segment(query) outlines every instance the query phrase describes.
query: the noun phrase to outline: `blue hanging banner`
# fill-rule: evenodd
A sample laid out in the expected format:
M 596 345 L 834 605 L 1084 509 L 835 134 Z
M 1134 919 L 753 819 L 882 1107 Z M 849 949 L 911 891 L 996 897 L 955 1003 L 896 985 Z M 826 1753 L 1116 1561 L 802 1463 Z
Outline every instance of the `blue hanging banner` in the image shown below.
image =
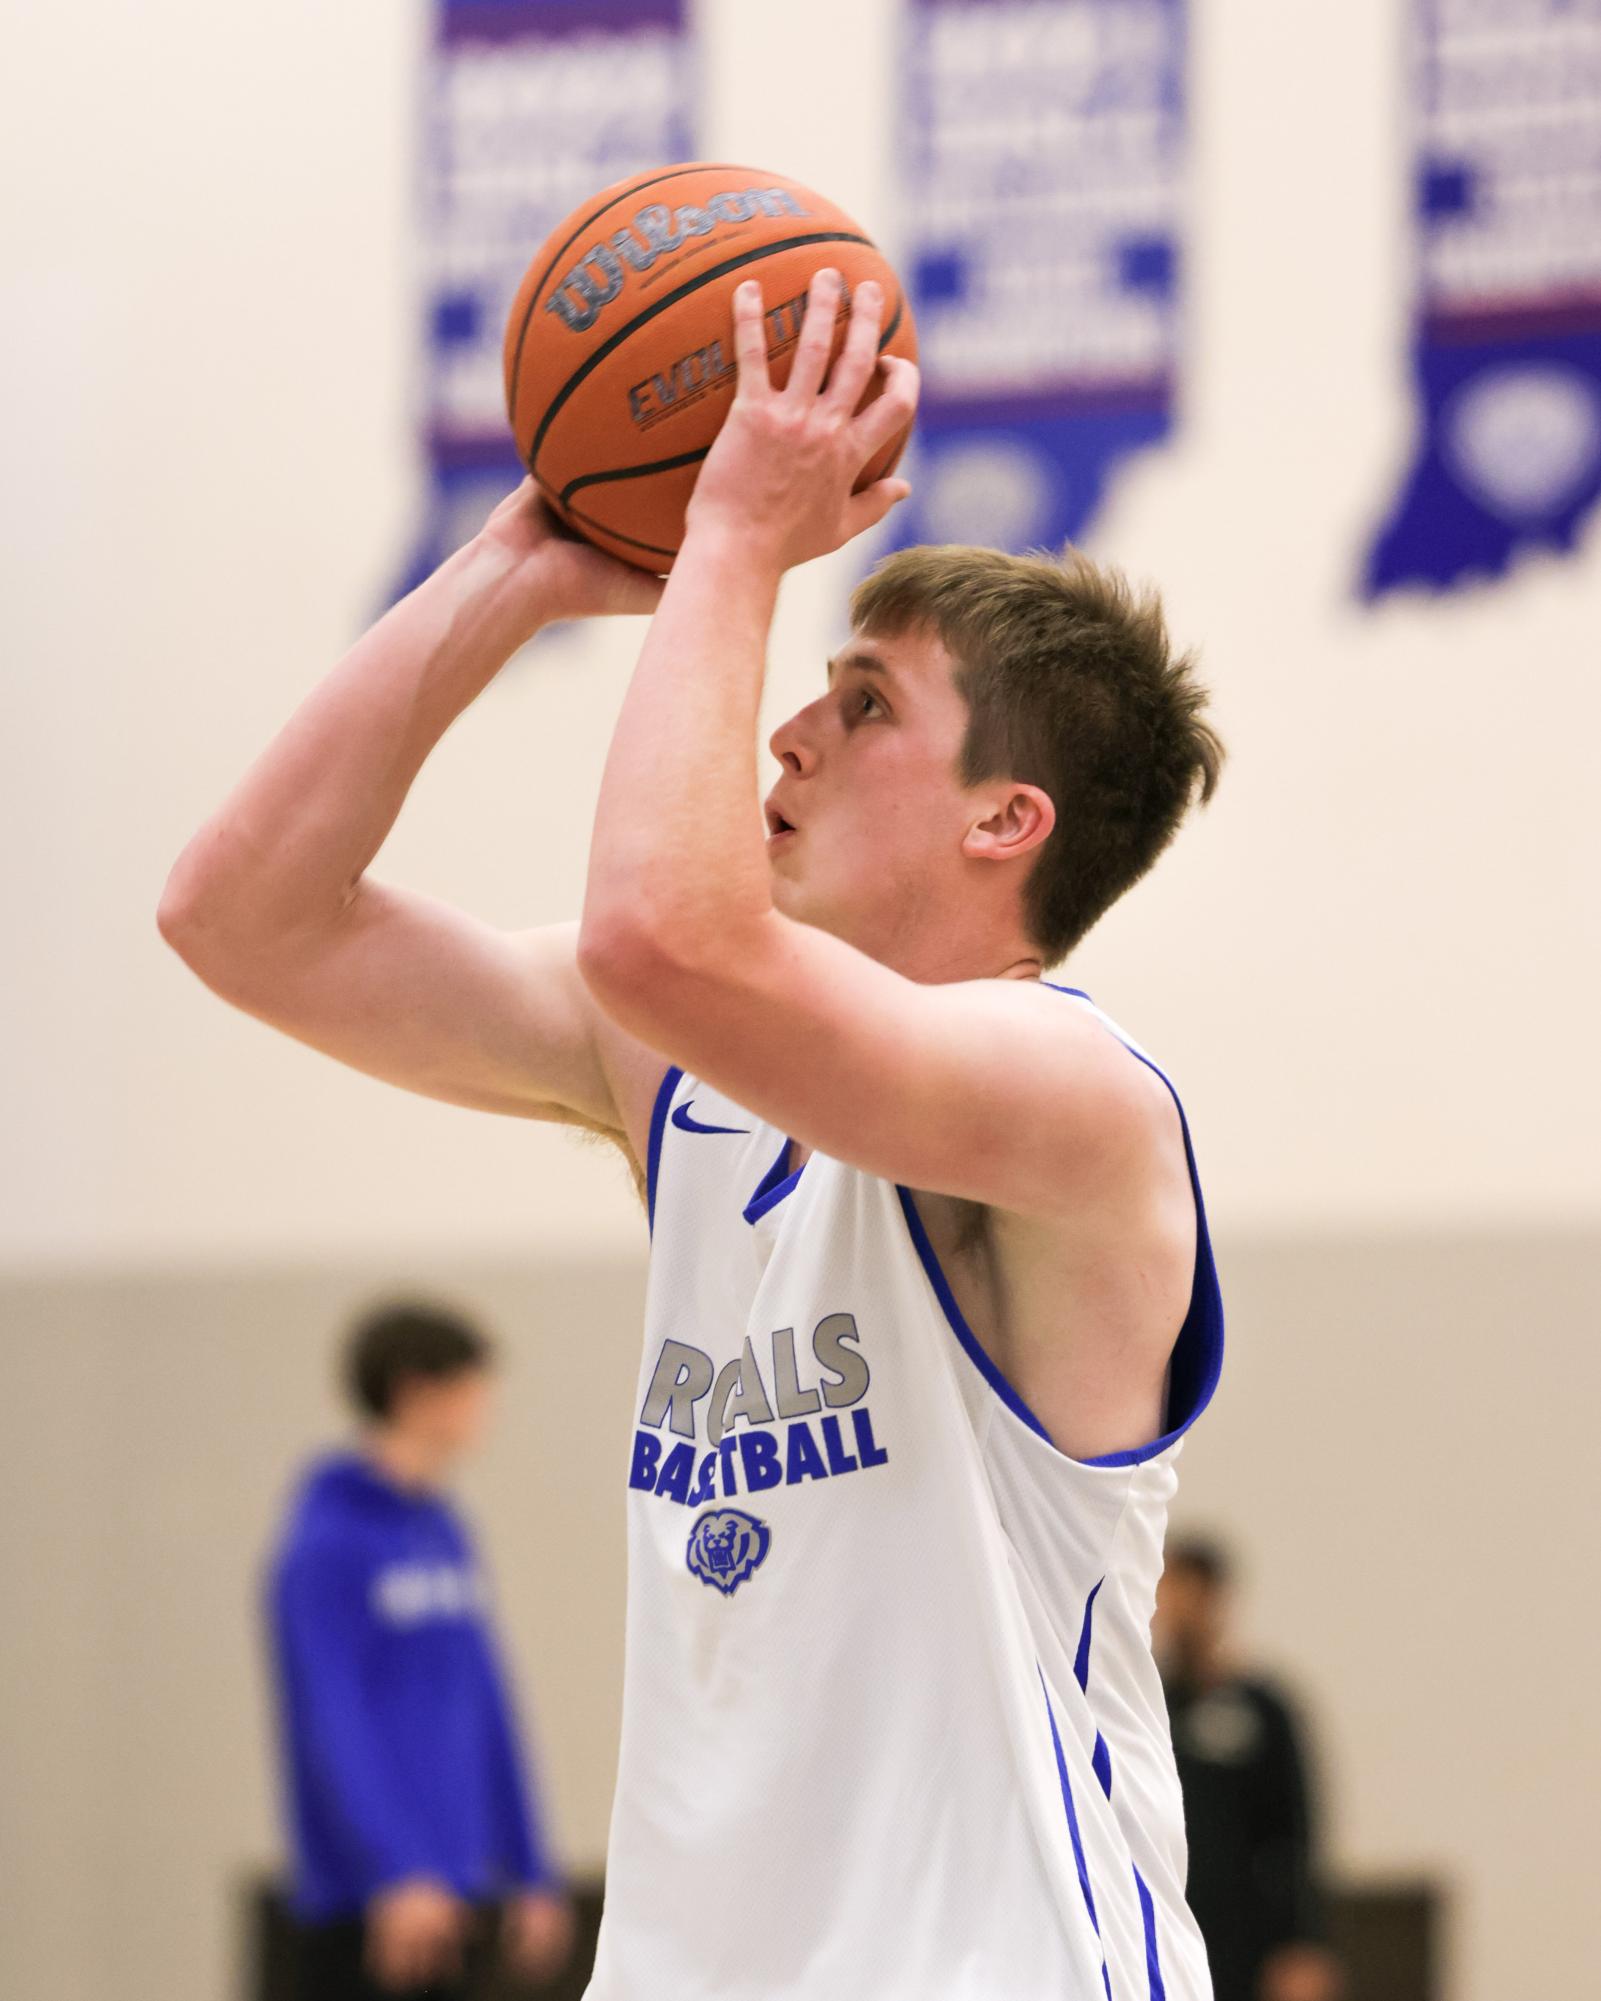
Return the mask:
M 910 0 L 902 138 L 904 231 L 901 260 L 918 325 L 924 377 L 909 500 L 893 519 L 900 540 L 983 543 L 1013 549 L 1079 539 L 1092 521 L 1117 461 L 1169 434 L 1177 354 L 1180 251 L 1178 196 L 1184 153 L 1183 0 Z
M 1406 585 L 1443 586 L 1504 573 L 1522 550 L 1570 551 L 1601 491 L 1601 0 L 1414 0 L 1412 73 L 1418 132 L 1414 198 L 1418 239 L 1418 295 L 1413 336 L 1413 369 L 1420 436 L 1400 494 L 1366 558 L 1362 589 L 1369 599 Z
M 421 424 L 430 475 L 426 518 L 395 595 L 410 589 L 467 539 L 524 474 L 509 432 L 504 402 L 502 339 L 510 305 L 532 257 L 551 230 L 584 201 L 616 180 L 693 155 L 695 67 L 686 0 L 437 0 L 425 92 L 422 205 L 425 258 L 426 363 Z

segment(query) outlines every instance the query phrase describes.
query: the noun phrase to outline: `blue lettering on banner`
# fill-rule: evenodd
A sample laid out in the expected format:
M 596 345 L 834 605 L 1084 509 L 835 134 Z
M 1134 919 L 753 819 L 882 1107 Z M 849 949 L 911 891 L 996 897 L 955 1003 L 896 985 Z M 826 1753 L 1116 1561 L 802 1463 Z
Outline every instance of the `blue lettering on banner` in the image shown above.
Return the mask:
M 1411 360 L 1418 438 L 1398 495 L 1366 556 L 1360 588 L 1369 599 L 1411 584 L 1438 587 L 1503 574 L 1522 550 L 1572 551 L 1601 491 L 1601 176 L 1596 172 L 1601 124 L 1601 7 L 1565 0 L 1413 0 L 1415 123 L 1414 196 L 1417 278 Z
M 428 465 L 427 514 L 394 593 L 409 590 L 466 540 L 523 475 L 505 414 L 501 347 L 508 313 L 529 261 L 552 230 L 587 198 L 620 179 L 695 154 L 688 107 L 694 96 L 694 61 L 687 0 L 435 0 L 424 86 L 425 117 L 421 169 L 427 291 L 424 314 L 427 333 L 421 419 Z M 623 228 L 612 243 L 632 263 L 664 246 L 672 232 L 705 232 L 714 218 L 684 207 L 656 218 L 648 206 L 636 220 L 646 231 L 641 245 Z M 603 268 L 574 275 L 581 296 L 592 301 L 609 281 Z
M 901 542 L 977 542 L 1015 549 L 1081 538 L 1094 516 L 1117 461 L 1169 434 L 1177 363 L 1181 261 L 1178 199 L 1184 157 L 1184 0 L 915 0 L 908 13 L 903 124 L 908 286 L 918 325 L 923 384 L 910 476 L 914 494 L 893 519 Z

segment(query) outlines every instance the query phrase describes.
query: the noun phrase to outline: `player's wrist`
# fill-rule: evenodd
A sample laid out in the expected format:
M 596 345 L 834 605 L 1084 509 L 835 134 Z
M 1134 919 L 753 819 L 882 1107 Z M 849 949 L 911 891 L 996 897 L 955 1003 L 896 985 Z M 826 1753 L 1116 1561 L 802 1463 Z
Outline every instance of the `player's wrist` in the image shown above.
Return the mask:
M 456 566 L 459 586 L 468 602 L 492 615 L 497 626 L 503 623 L 517 645 L 523 644 L 547 624 L 576 615 L 563 604 L 562 579 L 542 544 L 520 551 L 507 545 L 483 529 L 450 559 L 446 567 Z
M 700 512 L 692 501 L 684 539 L 674 565 L 674 576 L 685 570 L 698 570 L 713 575 L 730 587 L 746 586 L 759 591 L 775 591 L 785 569 L 781 536 L 766 532 L 749 518 L 719 505 Z

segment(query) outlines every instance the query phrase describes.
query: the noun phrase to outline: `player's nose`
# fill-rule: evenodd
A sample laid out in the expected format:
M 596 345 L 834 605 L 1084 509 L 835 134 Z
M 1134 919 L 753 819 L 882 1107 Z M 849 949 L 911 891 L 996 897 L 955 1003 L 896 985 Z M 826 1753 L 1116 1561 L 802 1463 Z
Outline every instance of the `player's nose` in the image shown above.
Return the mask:
M 816 769 L 817 751 L 815 741 L 807 727 L 807 711 L 803 710 L 790 718 L 776 729 L 769 740 L 769 748 L 773 755 L 788 772 L 797 776 L 807 776 Z

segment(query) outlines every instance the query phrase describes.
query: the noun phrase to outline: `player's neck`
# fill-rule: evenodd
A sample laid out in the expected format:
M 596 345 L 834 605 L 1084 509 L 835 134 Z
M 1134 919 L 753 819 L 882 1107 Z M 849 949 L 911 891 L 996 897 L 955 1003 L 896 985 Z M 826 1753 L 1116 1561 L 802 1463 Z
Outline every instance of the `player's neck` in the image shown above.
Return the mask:
M 391 1484 L 407 1492 L 435 1493 L 444 1487 L 449 1461 L 432 1439 L 392 1425 L 374 1428 L 363 1436 L 362 1447 L 365 1456 Z
M 1044 970 L 1038 950 L 1030 941 L 1006 928 L 983 933 L 955 923 L 922 926 L 881 942 L 882 949 L 851 939 L 881 963 L 920 984 L 936 985 L 984 979 L 1039 980 Z
M 1038 953 L 1027 947 L 1010 946 L 982 953 L 936 945 L 930 952 L 922 969 L 901 967 L 906 976 L 925 984 L 940 984 L 989 979 L 1038 981 L 1042 977 L 1043 969 Z

